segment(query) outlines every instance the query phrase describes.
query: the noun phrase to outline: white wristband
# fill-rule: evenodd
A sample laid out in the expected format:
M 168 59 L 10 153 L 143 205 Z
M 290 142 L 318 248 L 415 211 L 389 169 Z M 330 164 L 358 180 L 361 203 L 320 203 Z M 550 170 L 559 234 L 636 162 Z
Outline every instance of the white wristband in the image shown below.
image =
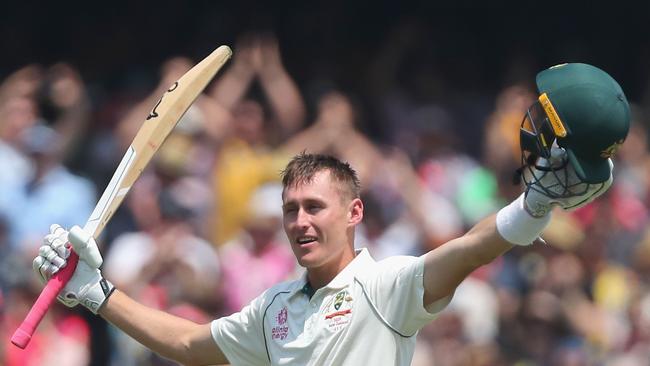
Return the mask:
M 537 218 L 529 214 L 524 207 L 524 193 L 514 201 L 500 210 L 497 214 L 496 219 L 496 228 L 500 235 L 507 241 L 513 244 L 520 245 L 530 245 L 541 233 L 548 224 L 551 218 L 550 214 Z

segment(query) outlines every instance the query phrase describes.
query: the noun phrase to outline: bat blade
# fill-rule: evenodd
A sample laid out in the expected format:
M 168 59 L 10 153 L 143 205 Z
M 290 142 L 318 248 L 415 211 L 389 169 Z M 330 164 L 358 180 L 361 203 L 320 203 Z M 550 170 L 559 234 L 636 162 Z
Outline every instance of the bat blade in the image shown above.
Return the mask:
M 185 112 L 231 55 L 230 49 L 226 46 L 221 46 L 170 86 L 148 115 L 123 158 L 108 186 L 83 229 L 87 232 L 93 233 L 94 238 L 98 236 L 121 203 L 124 197 L 147 164 Z
M 84 227 L 85 231 L 91 233 L 97 238 L 121 203 L 133 184 L 186 111 L 232 54 L 229 46 L 220 46 L 171 85 L 152 109 L 137 133 Z M 12 343 L 23 350 L 27 346 L 36 328 L 59 293 L 73 274 L 79 259 L 74 252 L 67 260 L 67 265 L 50 279 L 20 326 L 11 338 Z

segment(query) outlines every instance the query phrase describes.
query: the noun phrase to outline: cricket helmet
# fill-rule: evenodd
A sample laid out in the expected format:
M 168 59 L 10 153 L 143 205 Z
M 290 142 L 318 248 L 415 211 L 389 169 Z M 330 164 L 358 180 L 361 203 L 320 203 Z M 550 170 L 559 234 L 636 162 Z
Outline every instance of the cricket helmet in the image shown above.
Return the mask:
M 520 132 L 520 143 L 522 151 L 522 170 L 527 166 L 535 166 L 539 158 L 551 159 L 551 146 L 560 146 L 566 153 L 565 164 L 570 163 L 581 183 L 592 184 L 602 183 L 610 179 L 611 169 L 609 160 L 626 138 L 630 124 L 630 107 L 620 85 L 610 75 L 598 68 L 584 63 L 565 63 L 542 71 L 535 77 L 539 95 L 538 99 L 528 110 L 522 122 Z M 555 170 L 563 168 L 558 165 Z

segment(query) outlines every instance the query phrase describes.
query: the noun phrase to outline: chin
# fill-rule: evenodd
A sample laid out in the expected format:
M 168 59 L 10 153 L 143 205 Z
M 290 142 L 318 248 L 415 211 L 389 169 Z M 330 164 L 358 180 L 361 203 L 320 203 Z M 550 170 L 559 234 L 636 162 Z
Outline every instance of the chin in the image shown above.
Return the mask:
M 322 263 L 322 259 L 317 252 L 301 250 L 300 247 L 296 253 L 295 251 L 296 258 L 299 265 L 308 269 L 310 268 L 317 267 Z

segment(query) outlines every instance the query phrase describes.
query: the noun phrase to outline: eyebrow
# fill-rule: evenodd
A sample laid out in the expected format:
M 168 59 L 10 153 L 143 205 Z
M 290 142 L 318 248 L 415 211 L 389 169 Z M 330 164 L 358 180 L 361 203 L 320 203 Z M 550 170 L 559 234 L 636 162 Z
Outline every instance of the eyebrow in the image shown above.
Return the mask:
M 292 201 L 282 204 L 282 207 L 283 209 L 289 207 L 296 206 L 297 204 L 293 201 Z
M 318 198 L 306 198 L 302 201 L 306 204 L 314 203 L 324 205 L 326 205 L 326 201 Z M 299 205 L 298 201 L 294 200 L 285 203 L 281 206 L 284 208 L 292 206 L 296 206 Z

